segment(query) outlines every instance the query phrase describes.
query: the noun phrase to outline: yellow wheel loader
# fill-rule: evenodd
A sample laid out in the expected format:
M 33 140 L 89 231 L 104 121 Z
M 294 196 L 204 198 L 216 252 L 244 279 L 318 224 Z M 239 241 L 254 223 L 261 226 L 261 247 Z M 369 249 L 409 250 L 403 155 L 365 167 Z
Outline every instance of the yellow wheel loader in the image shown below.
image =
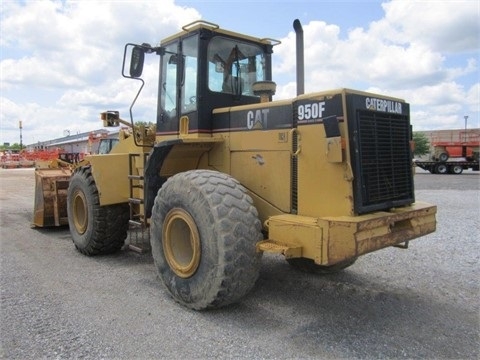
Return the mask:
M 294 21 L 297 38 L 297 97 L 287 100 L 271 101 L 276 89 L 272 77 L 272 55 L 276 40 L 257 38 L 224 30 L 215 24 L 201 20 L 184 26 L 181 32 L 164 40 L 156 48 L 146 44 L 126 44 L 121 75 L 140 81 L 143 88 L 142 72 L 145 56 L 157 56 L 159 60 L 159 88 L 156 126 L 135 126 L 130 107 L 130 129 L 120 131 L 119 141 L 108 154 L 88 156 L 74 167 L 64 201 L 59 201 L 56 206 L 66 207 L 73 241 L 79 251 L 88 256 L 118 251 L 123 246 L 130 225 L 149 228 L 152 253 L 159 276 L 173 298 L 188 308 L 201 309 L 220 307 L 238 301 L 251 290 L 257 278 L 263 252 L 281 253 L 293 267 L 310 272 L 337 272 L 349 266 L 361 255 L 391 246 L 406 248 L 409 241 L 435 231 L 436 206 L 415 202 L 412 161 L 409 104 L 400 99 L 348 89 L 338 89 L 304 94 L 303 31 L 299 20 Z M 116 111 L 107 111 L 101 115 L 105 126 L 117 126 L 124 121 Z

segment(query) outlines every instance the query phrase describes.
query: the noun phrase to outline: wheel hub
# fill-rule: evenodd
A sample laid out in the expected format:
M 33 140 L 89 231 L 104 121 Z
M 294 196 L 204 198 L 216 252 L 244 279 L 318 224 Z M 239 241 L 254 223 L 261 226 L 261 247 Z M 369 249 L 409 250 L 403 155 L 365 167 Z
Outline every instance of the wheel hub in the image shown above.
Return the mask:
M 76 191 L 74 195 L 73 200 L 73 208 L 72 206 L 73 214 L 73 222 L 77 233 L 82 234 L 86 232 L 88 221 L 88 213 L 86 199 L 84 193 L 80 191 Z
M 200 243 L 200 236 L 195 222 L 189 213 L 182 209 L 178 208 L 174 208 L 168 212 L 165 218 L 164 223 L 162 236 L 163 240 L 163 248 L 166 260 L 174 273 L 181 278 L 189 278 L 195 273 L 199 265 L 201 256 Z

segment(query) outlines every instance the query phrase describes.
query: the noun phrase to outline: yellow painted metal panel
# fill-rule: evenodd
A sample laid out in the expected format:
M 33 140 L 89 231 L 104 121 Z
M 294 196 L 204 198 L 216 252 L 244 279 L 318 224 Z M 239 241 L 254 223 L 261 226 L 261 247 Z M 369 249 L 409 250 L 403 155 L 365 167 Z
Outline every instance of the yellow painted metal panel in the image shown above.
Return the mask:
M 323 124 L 316 125 L 307 125 L 298 127 L 298 133 L 300 138 L 299 142 L 301 149 L 298 155 L 298 212 L 300 215 L 320 217 L 327 216 L 334 216 L 349 215 L 353 214 L 353 205 L 352 180 L 351 169 L 349 163 L 349 156 L 346 150 L 342 150 L 344 162 L 328 162 L 327 145 Z M 340 128 L 342 136 L 345 137 L 345 124 L 340 122 Z
M 260 151 L 255 151 L 231 152 L 231 175 L 242 183 L 242 185 L 276 207 L 285 212 L 290 212 L 290 166 L 286 166 L 290 161 L 290 151 Z
M 221 142 L 215 144 L 210 151 L 208 157 L 208 166 L 216 169 L 223 172 L 228 173 L 230 172 L 230 166 L 229 168 L 230 158 L 229 144 L 230 144 L 229 138 L 229 134 L 225 133 L 220 135 L 222 140 Z
M 161 176 L 170 176 L 188 170 L 200 168 L 200 165 L 203 158 L 204 166 L 207 166 L 208 153 L 217 142 L 209 141 L 211 142 L 188 142 L 180 143 L 174 146 L 165 159 L 161 171 Z
M 99 194 L 101 206 L 128 202 L 129 194 L 129 182 L 128 178 L 129 166 L 128 154 L 124 153 L 122 154 L 110 154 L 94 156 L 89 157 L 88 160 L 92 167 L 92 172 Z
M 327 161 L 331 163 L 340 163 L 344 160 L 343 159 L 342 140 L 341 137 L 334 137 L 330 138 L 326 138 L 326 148 L 325 150 Z
M 239 181 L 249 190 L 257 196 L 255 203 L 258 209 L 260 219 L 264 220 L 269 216 L 279 211 L 290 212 L 291 206 L 291 164 L 292 134 L 290 129 L 264 131 L 260 130 L 252 130 L 240 132 L 231 132 L 229 141 L 230 153 L 230 174 Z
M 270 203 L 264 199 L 260 197 L 254 193 L 250 191 L 249 190 L 249 194 L 252 198 L 259 215 L 259 218 L 262 224 L 270 217 L 285 214 L 280 209 L 274 206 Z
M 283 129 L 281 130 L 270 130 L 266 131 L 260 130 L 253 130 L 238 132 L 232 132 L 230 136 L 230 147 L 232 151 L 256 150 L 275 151 L 291 151 L 292 146 L 291 141 L 291 133 L 290 129 Z
M 346 216 L 318 218 L 292 215 L 285 215 L 273 216 L 266 221 L 269 233 L 269 240 L 275 245 L 283 245 L 282 253 L 291 255 L 301 253 L 302 257 L 313 259 L 318 265 L 330 265 L 390 246 L 396 245 L 425 235 L 434 232 L 436 227 L 436 206 L 424 203 L 416 203 L 411 206 L 400 208 L 387 212 L 378 212 L 366 215 L 356 216 Z M 261 251 L 267 249 L 266 243 L 258 247 Z M 273 252 L 276 247 L 272 246 Z
M 282 244 L 287 247 L 294 249 L 297 256 L 314 259 L 319 262 L 321 261 L 322 251 L 323 229 L 320 225 L 319 221 L 315 218 L 290 215 L 288 214 L 271 217 L 267 222 L 269 233 L 269 239 L 272 240 L 277 244 Z M 289 254 L 288 249 L 282 253 Z

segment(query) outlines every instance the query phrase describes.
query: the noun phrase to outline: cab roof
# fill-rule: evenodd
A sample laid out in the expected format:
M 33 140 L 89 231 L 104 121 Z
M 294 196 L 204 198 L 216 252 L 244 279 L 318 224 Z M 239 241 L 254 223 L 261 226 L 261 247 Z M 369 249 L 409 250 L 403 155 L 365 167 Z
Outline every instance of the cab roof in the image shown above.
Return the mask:
M 279 40 L 268 38 L 259 38 L 235 32 L 219 28 L 221 27 L 214 23 L 203 20 L 197 20 L 182 27 L 182 31 L 166 38 L 161 41 L 161 45 L 167 43 L 171 41 L 185 36 L 191 33 L 198 32 L 202 29 L 204 29 L 220 34 L 243 39 L 249 41 L 270 45 L 274 46 L 280 44 Z

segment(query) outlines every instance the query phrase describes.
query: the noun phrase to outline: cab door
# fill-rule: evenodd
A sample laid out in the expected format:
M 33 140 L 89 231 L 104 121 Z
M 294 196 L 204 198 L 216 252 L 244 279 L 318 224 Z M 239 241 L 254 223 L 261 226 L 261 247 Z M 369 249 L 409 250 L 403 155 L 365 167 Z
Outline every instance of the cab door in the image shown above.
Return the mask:
M 164 135 L 178 135 L 180 129 L 179 122 L 182 117 L 188 117 L 189 121 L 188 129 L 195 129 L 198 117 L 197 110 L 197 99 L 198 35 L 197 34 L 184 38 L 180 38 L 173 42 L 165 46 L 165 50 L 161 60 L 161 66 L 159 89 L 159 100 L 157 120 L 157 132 Z

